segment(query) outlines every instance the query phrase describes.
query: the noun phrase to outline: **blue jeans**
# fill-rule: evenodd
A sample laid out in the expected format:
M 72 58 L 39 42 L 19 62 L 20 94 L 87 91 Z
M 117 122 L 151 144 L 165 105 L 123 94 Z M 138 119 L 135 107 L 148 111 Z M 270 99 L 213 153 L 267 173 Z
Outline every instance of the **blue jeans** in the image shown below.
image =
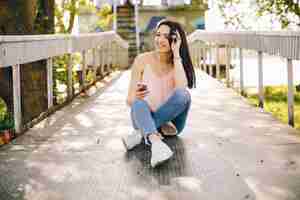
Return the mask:
M 161 125 L 162 125 L 171 120 L 176 127 L 178 134 L 182 131 L 185 125 L 188 113 L 191 103 L 191 96 L 188 90 L 179 88 L 181 89 L 175 89 L 172 95 L 168 98 L 166 102 L 161 105 L 155 112 L 152 112 L 148 104 L 145 100 L 137 99 L 134 100 L 131 106 L 131 116 L 132 122 L 134 129 L 140 129 L 144 135 L 147 144 L 147 137 L 149 134 L 157 132 Z

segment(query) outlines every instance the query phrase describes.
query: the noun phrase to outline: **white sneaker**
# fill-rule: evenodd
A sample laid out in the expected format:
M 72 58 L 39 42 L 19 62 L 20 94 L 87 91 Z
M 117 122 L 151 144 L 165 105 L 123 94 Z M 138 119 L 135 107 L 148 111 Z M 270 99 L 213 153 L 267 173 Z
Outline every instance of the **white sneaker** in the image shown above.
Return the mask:
M 168 122 L 164 124 L 161 127 L 162 134 L 165 136 L 176 136 L 178 132 L 176 127 L 172 122 Z
M 173 153 L 169 147 L 163 141 L 159 140 L 152 142 L 151 149 L 151 165 L 153 168 L 167 160 L 171 158 L 173 154 Z
M 141 143 L 142 139 L 143 138 L 141 133 L 140 130 L 134 130 L 131 134 L 127 136 L 122 138 L 123 143 L 126 149 L 129 150 L 130 150 L 136 146 Z

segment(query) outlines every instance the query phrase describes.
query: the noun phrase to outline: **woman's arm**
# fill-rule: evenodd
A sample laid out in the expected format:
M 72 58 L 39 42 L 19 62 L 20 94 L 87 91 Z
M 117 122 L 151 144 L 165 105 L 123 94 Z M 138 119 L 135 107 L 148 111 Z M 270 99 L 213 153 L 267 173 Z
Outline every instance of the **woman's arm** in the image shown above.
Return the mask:
M 143 69 L 143 63 L 142 61 L 143 57 L 142 55 L 138 55 L 135 59 L 133 64 L 132 67 L 131 72 L 131 76 L 129 84 L 128 93 L 127 97 L 126 102 L 128 106 L 132 106 L 131 105 L 135 97 L 135 92 L 137 88 L 137 82 L 140 80 Z
M 180 35 L 177 30 L 176 32 L 176 36 L 177 40 L 173 41 L 171 45 L 171 48 L 173 52 L 173 57 L 175 77 L 175 88 L 186 88 L 188 85 L 187 77 L 186 76 L 182 62 L 182 58 L 181 58 L 179 50 L 181 45 L 181 39 Z
M 174 55 L 174 64 L 175 80 L 175 88 L 186 88 L 188 85 L 187 79 L 182 62 L 181 58 L 179 57 L 175 57 Z

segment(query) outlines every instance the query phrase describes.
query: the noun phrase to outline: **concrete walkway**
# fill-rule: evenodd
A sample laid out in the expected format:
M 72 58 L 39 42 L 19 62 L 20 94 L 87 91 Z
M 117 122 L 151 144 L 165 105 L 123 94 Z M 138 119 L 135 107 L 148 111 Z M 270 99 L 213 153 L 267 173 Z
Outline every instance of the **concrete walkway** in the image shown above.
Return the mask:
M 126 71 L 108 87 L 89 98 L 78 98 L 71 104 L 36 126 L 24 135 L 16 139 L 13 144 L 7 145 L 0 149 L 0 200 L 7 200 L 103 200 L 168 200 L 181 199 L 228 200 L 258 199 L 267 200 L 300 200 L 300 135 L 293 129 L 275 119 L 269 114 L 247 104 L 244 99 L 231 90 L 226 88 L 204 74 L 198 71 L 198 88 L 192 91 L 192 105 L 186 128 L 180 137 L 171 138 L 165 141 L 175 152 L 175 156 L 168 162 L 155 169 L 150 168 L 150 152 L 148 147 L 141 145 L 127 154 L 122 144 L 120 138 L 131 131 L 131 123 L 129 117 L 129 109 L 125 104 L 128 82 L 129 72 Z

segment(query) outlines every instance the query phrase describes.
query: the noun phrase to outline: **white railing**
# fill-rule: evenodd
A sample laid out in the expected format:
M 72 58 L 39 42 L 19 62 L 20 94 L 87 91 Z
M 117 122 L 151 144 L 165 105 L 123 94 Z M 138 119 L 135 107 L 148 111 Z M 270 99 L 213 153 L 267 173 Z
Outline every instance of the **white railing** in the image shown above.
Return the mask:
M 217 59 L 215 59 L 216 71 L 216 77 L 220 79 L 220 63 L 219 58 L 220 50 L 220 46 L 225 46 L 225 59 L 226 71 L 225 75 L 227 88 L 230 86 L 230 77 L 229 70 L 231 63 L 231 48 L 239 48 L 240 80 L 240 91 L 243 96 L 244 92 L 244 85 L 243 54 L 243 49 L 252 50 L 256 51 L 258 56 L 258 81 L 259 105 L 262 109 L 264 106 L 263 79 L 263 53 L 280 56 L 286 59 L 287 70 L 288 78 L 287 76 L 288 84 L 288 116 L 290 125 L 294 126 L 294 93 L 293 86 L 294 88 L 293 79 L 293 60 L 300 60 L 300 32 L 281 31 L 259 32 L 254 31 L 226 32 L 211 32 L 198 30 L 189 35 L 188 39 L 192 56 L 193 62 L 196 66 L 200 66 L 212 75 L 212 57 L 213 57 L 211 49 L 215 49 Z
M 0 36 L 0 68 L 12 66 L 13 71 L 13 96 L 14 119 L 16 132 L 20 132 L 22 129 L 22 125 L 20 77 L 20 64 L 30 63 L 35 61 L 47 59 L 47 77 L 48 99 L 48 108 L 53 107 L 53 57 L 57 56 L 61 56 L 65 54 L 82 53 L 82 71 L 85 72 L 87 66 L 92 66 L 93 68 L 94 77 L 96 77 L 96 71 L 100 69 L 102 75 L 109 71 L 108 67 L 115 67 L 128 68 L 128 43 L 122 40 L 115 32 L 111 31 L 109 32 L 88 34 L 76 35 L 41 35 L 19 36 Z M 68 97 L 70 100 L 73 96 L 72 69 L 72 56 L 70 56 L 67 79 Z M 82 89 L 85 89 L 85 73 L 83 73 L 83 85 Z M 87 53 L 92 50 L 92 54 Z

